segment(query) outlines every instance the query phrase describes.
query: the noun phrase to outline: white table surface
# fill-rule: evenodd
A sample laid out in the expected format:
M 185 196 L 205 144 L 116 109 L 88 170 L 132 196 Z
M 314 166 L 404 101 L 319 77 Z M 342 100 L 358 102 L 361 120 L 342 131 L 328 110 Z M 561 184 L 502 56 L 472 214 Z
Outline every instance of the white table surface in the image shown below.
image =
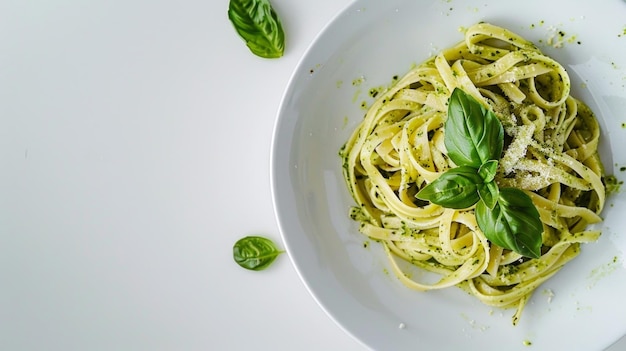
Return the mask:
M 241 237 L 254 234 L 266 235 L 281 245 L 270 193 L 269 164 L 272 131 L 279 102 L 296 64 L 317 34 L 350 0 L 272 1 L 283 22 L 287 38 L 285 56 L 276 60 L 261 59 L 250 53 L 227 19 L 228 0 L 108 0 L 5 1 L 0 1 L 0 317 L 0 350 L 325 350 L 362 351 L 367 349 L 332 321 L 309 294 L 285 254 L 264 272 L 249 272 L 238 267 L 232 260 L 232 244 Z M 610 350 L 626 350 L 624 340 Z

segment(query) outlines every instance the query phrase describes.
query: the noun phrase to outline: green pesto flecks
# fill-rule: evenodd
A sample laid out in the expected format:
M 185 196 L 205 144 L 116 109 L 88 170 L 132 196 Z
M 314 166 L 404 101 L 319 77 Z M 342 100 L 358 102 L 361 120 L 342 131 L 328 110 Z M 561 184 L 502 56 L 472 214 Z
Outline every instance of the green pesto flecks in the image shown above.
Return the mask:
M 309 73 L 311 75 L 313 75 L 316 71 L 318 69 L 322 67 L 322 65 L 320 64 L 316 64 L 314 67 L 310 68 Z
M 577 37 L 578 36 L 574 35 L 569 37 L 568 36 L 567 41 L 568 43 L 573 44 L 575 43 L 579 45 L 583 44 L 582 43 Z
M 624 182 L 619 180 L 613 175 L 609 175 L 604 178 L 604 179 L 606 191 L 607 196 L 615 193 L 619 193 L 620 191 L 621 186 Z
M 365 82 L 365 78 L 362 76 L 357 78 L 356 78 L 352 81 L 352 85 L 356 87 L 359 86 L 360 86 Z
M 382 88 L 378 87 L 380 88 L 373 88 L 369 90 L 369 96 L 372 98 L 376 98 L 379 94 L 381 92 Z
M 569 34 L 563 30 L 553 25 L 551 25 L 546 27 L 547 32 L 544 38 L 537 40 L 542 45 L 549 46 L 555 48 L 562 48 L 566 44 L 576 44 L 581 45 L 582 41 L 578 39 L 578 36 Z M 530 23 L 530 29 L 534 29 L 544 27 L 546 21 L 542 20 L 537 23 Z
M 357 100 L 358 100 L 361 93 L 361 89 L 358 89 L 354 92 L 352 100 L 353 103 L 357 102 Z
M 581 304 L 578 300 L 576 303 L 576 310 L 580 312 L 592 312 L 592 306 L 586 305 L 581 305 Z
M 608 276 L 612 273 L 621 265 L 620 260 L 618 256 L 613 256 L 609 262 L 602 265 L 592 270 L 588 278 L 592 281 L 588 286 L 588 288 L 592 288 L 600 280 Z

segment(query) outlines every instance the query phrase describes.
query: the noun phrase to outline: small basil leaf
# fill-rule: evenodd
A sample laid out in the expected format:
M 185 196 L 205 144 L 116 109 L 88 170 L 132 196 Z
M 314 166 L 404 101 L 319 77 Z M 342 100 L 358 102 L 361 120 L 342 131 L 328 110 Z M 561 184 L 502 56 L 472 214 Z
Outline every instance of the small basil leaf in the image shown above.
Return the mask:
M 447 171 L 438 178 L 420 190 L 416 195 L 417 198 L 428 201 L 447 208 L 458 209 L 463 209 L 473 206 L 479 200 L 478 189 L 478 185 L 482 184 L 482 180 L 478 174 L 476 169 L 466 166 L 461 166 Z
M 522 255 L 533 258 L 537 258 L 541 256 L 542 237 L 543 227 L 538 212 L 531 199 L 522 190 L 511 188 L 500 189 L 497 203 L 493 209 L 489 209 L 483 201 L 479 201 L 475 210 L 477 222 L 479 226 L 487 238 L 493 243 L 506 249 L 512 250 Z
M 488 161 L 500 159 L 503 147 L 504 130 L 501 123 L 492 111 L 486 108 L 476 99 L 459 88 L 455 88 L 450 97 L 448 107 L 448 115 L 445 125 L 445 134 L 444 141 L 449 156 L 457 166 L 470 166 L 478 168 Z
M 265 58 L 277 58 L 282 56 L 284 52 L 284 33 L 280 19 L 270 4 L 269 0 L 229 0 L 228 16 L 240 37 L 244 39 L 249 49 L 256 55 Z
M 278 249 L 274 243 L 269 239 L 258 236 L 247 236 L 237 241 L 233 247 L 233 257 L 236 263 L 246 269 L 258 271 L 267 268 L 283 251 Z
M 489 182 L 479 186 L 478 190 L 480 198 L 485 204 L 489 209 L 493 209 L 498 201 L 499 194 L 499 190 L 497 184 L 493 180 Z
M 478 173 L 486 184 L 494 180 L 497 170 L 498 165 L 498 161 L 494 160 L 490 160 L 481 165 L 478 171 Z

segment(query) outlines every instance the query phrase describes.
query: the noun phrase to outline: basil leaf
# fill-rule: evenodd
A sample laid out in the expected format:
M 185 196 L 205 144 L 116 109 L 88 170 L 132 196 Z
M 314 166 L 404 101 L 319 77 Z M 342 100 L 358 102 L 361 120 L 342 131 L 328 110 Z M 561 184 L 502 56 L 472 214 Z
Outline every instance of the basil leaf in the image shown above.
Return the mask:
M 278 249 L 274 243 L 269 239 L 258 236 L 247 236 L 237 241 L 233 247 L 233 257 L 236 263 L 246 269 L 258 271 L 267 268 L 283 251 Z
M 494 160 L 490 160 L 481 165 L 478 171 L 478 173 L 486 184 L 494 180 L 497 170 L 498 165 L 498 161 Z
M 429 201 L 436 204 L 447 208 L 458 209 L 463 209 L 473 206 L 479 200 L 478 189 L 478 185 L 482 184 L 482 180 L 474 168 L 466 166 L 461 166 L 447 171 L 438 178 L 420 190 L 415 196 L 420 199 Z
M 498 201 L 499 194 L 499 190 L 496 182 L 492 180 L 492 181 L 484 184 L 478 187 L 478 191 L 480 199 L 482 200 L 489 209 L 493 209 Z
M 502 125 L 493 112 L 485 107 L 473 97 L 457 87 L 450 96 L 448 107 L 448 115 L 445 125 L 445 133 L 444 142 L 450 158 L 457 166 L 471 166 L 478 169 L 486 162 L 490 160 L 499 160 L 502 152 L 504 133 Z
M 256 55 L 265 58 L 277 58 L 282 56 L 284 52 L 284 33 L 280 19 L 270 4 L 269 0 L 230 0 L 228 12 L 228 16 L 239 36 L 244 39 L 249 49 Z
M 537 210 L 529 196 L 519 189 L 509 188 L 500 189 L 497 203 L 493 209 L 489 209 L 483 201 L 479 201 L 475 210 L 477 222 L 479 226 L 487 238 L 493 243 L 506 249 L 512 250 L 522 255 L 533 258 L 537 258 L 541 256 L 542 237 L 543 227 Z

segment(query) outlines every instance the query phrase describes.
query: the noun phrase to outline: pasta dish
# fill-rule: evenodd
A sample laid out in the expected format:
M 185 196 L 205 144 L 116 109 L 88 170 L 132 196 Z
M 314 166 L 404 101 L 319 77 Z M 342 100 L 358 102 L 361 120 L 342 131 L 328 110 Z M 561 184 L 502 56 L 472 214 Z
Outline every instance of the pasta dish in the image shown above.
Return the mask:
M 525 305 L 535 290 L 580 253 L 580 244 L 596 241 L 601 233 L 587 226 L 599 222 L 605 200 L 604 171 L 598 152 L 600 129 L 595 116 L 585 104 L 570 95 L 570 78 L 562 65 L 544 54 L 532 43 L 506 29 L 486 23 L 480 23 L 467 28 L 462 42 L 415 66 L 391 87 L 379 95 L 340 152 L 345 180 L 356 205 L 350 211 L 351 218 L 359 222 L 362 234 L 382 244 L 395 274 L 407 287 L 422 291 L 458 286 L 491 307 L 514 308 L 513 324 L 517 324 Z M 415 267 L 434 273 L 437 279 L 424 279 L 413 271 Z

